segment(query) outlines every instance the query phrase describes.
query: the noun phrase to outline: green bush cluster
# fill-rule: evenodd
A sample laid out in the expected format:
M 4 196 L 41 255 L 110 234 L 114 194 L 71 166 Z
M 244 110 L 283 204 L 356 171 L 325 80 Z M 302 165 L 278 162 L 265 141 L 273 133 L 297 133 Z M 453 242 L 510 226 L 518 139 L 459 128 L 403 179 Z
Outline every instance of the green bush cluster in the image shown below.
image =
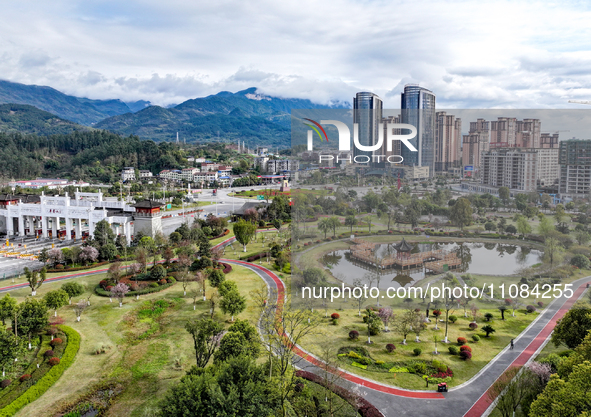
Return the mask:
M 459 348 L 456 346 L 449 346 L 448 349 L 450 354 L 455 355 L 457 355 L 459 352 Z
M 448 368 L 446 364 L 442 362 L 435 359 L 435 360 L 432 361 L 432 365 L 440 372 L 446 372 Z
M 162 285 L 160 285 L 154 281 L 150 286 L 141 290 L 137 291 L 130 291 L 125 294 L 126 297 L 132 297 L 138 295 L 143 295 L 161 291 L 172 286 L 176 284 L 176 282 L 167 283 Z M 95 288 L 95 293 L 100 296 L 109 297 L 111 296 L 111 292 L 104 290 L 100 285 Z M 156 284 L 156 286 L 152 286 L 152 284 Z
M 9 405 L 0 410 L 0 417 L 7 417 L 12 416 L 25 406 L 38 398 L 50 388 L 73 362 L 80 347 L 80 335 L 73 329 L 67 326 L 62 325 L 58 327 L 67 335 L 68 342 L 63 355 L 59 364 L 52 367 L 49 371 L 24 393 Z

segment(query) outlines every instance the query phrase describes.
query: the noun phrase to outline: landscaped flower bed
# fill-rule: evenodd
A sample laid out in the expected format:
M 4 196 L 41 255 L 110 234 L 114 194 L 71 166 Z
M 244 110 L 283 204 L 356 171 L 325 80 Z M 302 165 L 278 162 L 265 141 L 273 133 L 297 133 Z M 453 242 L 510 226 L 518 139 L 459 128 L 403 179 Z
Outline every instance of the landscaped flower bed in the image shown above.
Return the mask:
M 420 377 L 426 376 L 430 382 L 449 382 L 453 376 L 453 371 L 445 364 L 437 360 L 429 361 L 414 359 L 406 361 L 399 361 L 391 362 L 376 360 L 372 359 L 367 351 L 364 347 L 346 346 L 339 349 L 338 355 L 339 359 L 351 365 L 371 372 L 394 373 L 413 373 Z
M 49 361 L 42 361 L 45 352 L 49 346 L 50 336 L 44 335 L 40 348 L 37 353 L 36 358 L 30 362 L 28 366 L 21 376 L 23 381 L 17 379 L 0 391 L 0 416 L 11 416 L 17 413 L 21 408 L 37 399 L 54 384 L 74 360 L 80 346 L 80 335 L 73 329 L 66 326 L 58 326 L 60 332 L 60 338 L 64 339 L 67 343 L 59 344 L 52 348 L 54 355 Z M 39 368 L 36 367 L 39 362 Z

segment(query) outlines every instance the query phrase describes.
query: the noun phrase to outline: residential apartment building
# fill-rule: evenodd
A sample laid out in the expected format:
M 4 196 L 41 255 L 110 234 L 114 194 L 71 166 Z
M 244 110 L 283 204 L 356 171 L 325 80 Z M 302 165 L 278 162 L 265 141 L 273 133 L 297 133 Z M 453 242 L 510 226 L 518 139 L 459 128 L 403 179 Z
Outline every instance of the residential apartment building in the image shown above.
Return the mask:
M 459 166 L 461 158 L 461 144 L 462 140 L 461 129 L 461 119 L 457 118 L 453 115 L 449 115 L 444 112 L 436 112 L 435 123 L 435 172 L 444 172 L 453 167 Z
M 541 123 L 539 119 L 525 119 L 521 121 L 515 118 L 505 117 L 499 117 L 497 121 L 490 121 L 490 148 L 511 147 L 536 148 L 540 147 L 541 129 Z
M 476 171 L 478 171 L 480 167 L 480 160 L 482 153 L 488 151 L 490 139 L 490 122 L 478 118 L 476 122 L 470 122 L 470 127 L 468 135 L 463 135 L 462 158 L 462 164 L 465 166 L 473 166 Z
M 484 185 L 499 187 L 507 187 L 511 190 L 529 192 L 534 191 L 540 186 L 554 185 L 558 180 L 559 175 L 558 164 L 558 149 L 514 148 L 494 148 L 482 153 L 480 166 L 481 182 Z
M 559 193 L 562 198 L 584 198 L 589 197 L 591 184 L 591 140 L 574 140 L 560 141 L 559 152 L 560 175 L 559 188 Z
M 125 167 L 121 172 L 121 178 L 122 182 L 131 181 L 135 181 L 136 177 L 135 174 L 135 168 L 133 167 Z
M 274 160 L 272 159 L 267 161 L 266 166 L 266 173 L 280 173 L 284 171 L 294 171 L 298 169 L 299 165 L 298 161 L 286 159 L 287 160 Z

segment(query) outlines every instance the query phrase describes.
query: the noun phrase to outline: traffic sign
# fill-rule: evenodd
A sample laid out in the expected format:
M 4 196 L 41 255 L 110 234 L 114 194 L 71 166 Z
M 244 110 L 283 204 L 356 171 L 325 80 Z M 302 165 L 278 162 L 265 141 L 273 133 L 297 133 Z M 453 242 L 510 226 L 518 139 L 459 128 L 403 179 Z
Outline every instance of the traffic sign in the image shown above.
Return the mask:
M 263 200 L 265 199 L 264 195 L 257 195 L 257 200 Z

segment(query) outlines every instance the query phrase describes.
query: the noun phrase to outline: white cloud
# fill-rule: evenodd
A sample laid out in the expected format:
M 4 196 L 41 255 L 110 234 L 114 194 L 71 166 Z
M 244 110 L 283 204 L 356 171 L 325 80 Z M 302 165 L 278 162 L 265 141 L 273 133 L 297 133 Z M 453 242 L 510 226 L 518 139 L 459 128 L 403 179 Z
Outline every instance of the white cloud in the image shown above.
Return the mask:
M 591 99 L 589 6 L 585 3 L 569 2 L 554 5 L 535 1 L 424 1 L 419 4 L 409 1 L 355 1 L 349 0 L 282 2 L 267 0 L 252 2 L 221 1 L 213 2 L 110 0 L 87 2 L 58 0 L 49 3 L 26 1 L 3 4 L 3 24 L 0 28 L 0 77 L 17 82 L 48 85 L 70 94 L 95 98 L 143 99 L 164 105 L 225 90 L 234 91 L 256 86 L 265 94 L 310 99 L 317 102 L 332 100 L 351 100 L 356 91 L 371 90 L 384 97 L 386 106 L 397 107 L 401 90 L 406 82 L 419 83 L 435 92 L 440 107 L 567 107 L 568 98 Z

